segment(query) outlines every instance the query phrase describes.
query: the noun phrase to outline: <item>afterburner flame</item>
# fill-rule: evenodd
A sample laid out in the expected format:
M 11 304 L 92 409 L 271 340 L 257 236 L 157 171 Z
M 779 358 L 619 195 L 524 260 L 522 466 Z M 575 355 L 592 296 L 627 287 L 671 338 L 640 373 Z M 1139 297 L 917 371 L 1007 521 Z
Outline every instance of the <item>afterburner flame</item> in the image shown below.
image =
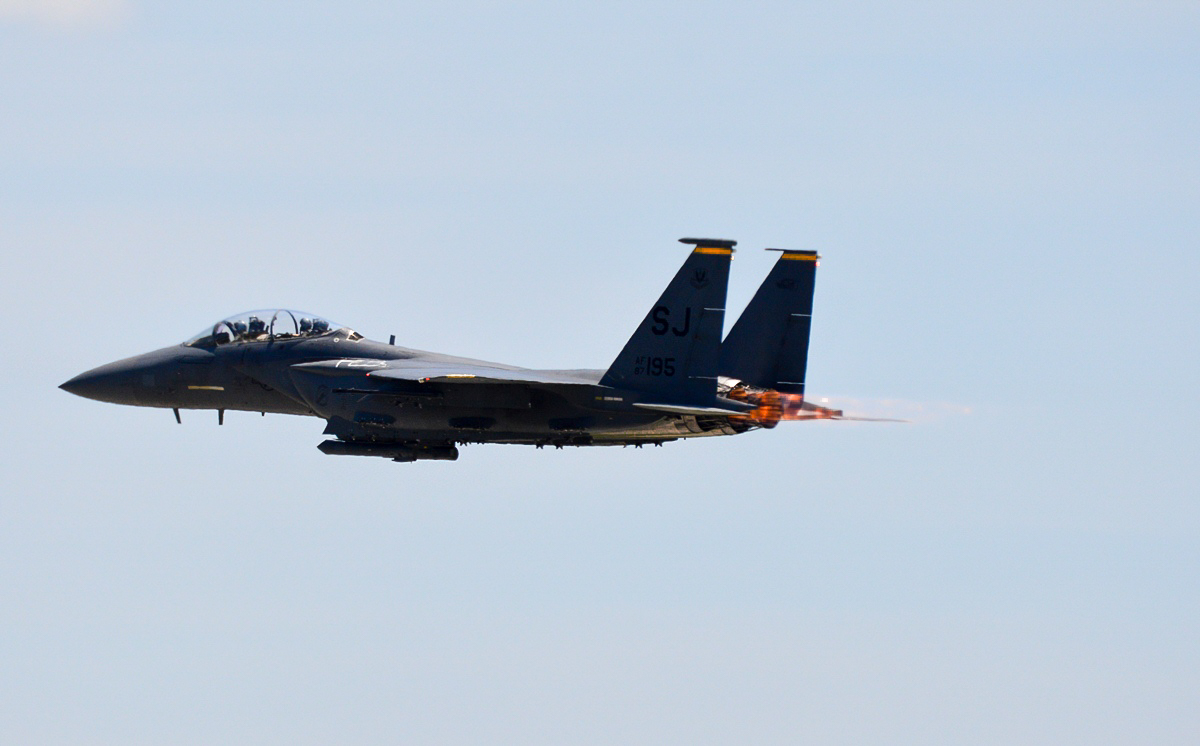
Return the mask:
M 795 394 L 779 394 L 782 400 L 783 416 L 783 421 L 795 421 L 821 419 L 837 419 L 843 416 L 843 410 L 826 408 L 805 401 L 803 395 Z
M 755 405 L 755 409 L 748 412 L 730 417 L 732 421 L 769 429 L 775 427 L 780 421 L 797 421 L 840 418 L 844 414 L 841 410 L 826 408 L 805 401 L 803 395 L 788 393 L 748 386 L 739 382 L 724 394 L 728 399 Z
M 726 396 L 733 400 L 755 405 L 755 409 L 744 414 L 731 416 L 731 420 L 745 423 L 769 429 L 775 427 L 785 414 L 780 393 L 773 390 L 752 389 L 744 386 L 739 386 L 729 391 Z

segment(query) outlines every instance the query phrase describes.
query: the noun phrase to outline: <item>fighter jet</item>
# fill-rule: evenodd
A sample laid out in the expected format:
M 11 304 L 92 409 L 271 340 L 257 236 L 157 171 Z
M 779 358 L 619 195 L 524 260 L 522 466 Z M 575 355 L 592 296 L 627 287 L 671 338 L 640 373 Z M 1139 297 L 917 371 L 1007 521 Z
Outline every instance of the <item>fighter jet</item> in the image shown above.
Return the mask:
M 303 415 L 324 418 L 326 439 L 317 446 L 324 454 L 386 457 L 399 462 L 458 459 L 460 445 L 479 443 L 521 444 L 546 447 L 661 444 L 684 438 L 733 435 L 776 426 L 781 420 L 842 419 L 842 412 L 810 404 L 804 397 L 817 252 L 782 249 L 775 265 L 724 341 L 722 335 L 729 270 L 736 240 L 684 238 L 679 241 L 692 247 L 687 259 L 607 370 L 537 370 L 411 349 L 367 339 L 351 329 L 315 315 L 288 310 L 252 311 L 222 320 L 183 343 L 98 367 L 63 383 L 60 388 L 79 396 L 111 403 L 172 409 L 178 422 L 181 409 L 216 410 L 221 424 L 226 410 Z

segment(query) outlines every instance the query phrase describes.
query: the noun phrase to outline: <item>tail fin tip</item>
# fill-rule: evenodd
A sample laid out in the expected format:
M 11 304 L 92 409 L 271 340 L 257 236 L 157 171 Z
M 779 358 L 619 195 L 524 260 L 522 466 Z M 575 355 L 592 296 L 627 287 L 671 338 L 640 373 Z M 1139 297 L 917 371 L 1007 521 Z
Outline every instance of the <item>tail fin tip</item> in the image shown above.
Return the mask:
M 732 251 L 737 244 L 737 240 L 709 238 L 697 238 L 686 237 L 678 239 L 680 243 L 692 245 L 698 249 L 707 248 L 711 248 L 728 249 Z

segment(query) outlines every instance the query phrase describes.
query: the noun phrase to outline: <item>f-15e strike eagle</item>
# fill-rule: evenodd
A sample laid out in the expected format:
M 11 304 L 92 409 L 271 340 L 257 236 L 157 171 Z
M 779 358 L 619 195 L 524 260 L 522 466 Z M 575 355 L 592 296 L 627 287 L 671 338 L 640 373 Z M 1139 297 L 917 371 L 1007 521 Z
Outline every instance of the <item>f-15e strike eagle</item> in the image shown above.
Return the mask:
M 222 423 L 225 409 L 304 415 L 325 418 L 327 439 L 317 447 L 325 454 L 379 456 L 402 462 L 458 459 L 458 445 L 474 443 L 524 444 L 545 447 L 660 444 L 683 438 L 738 434 L 790 420 L 842 418 L 842 412 L 810 404 L 804 397 L 817 252 L 785 250 L 728 335 L 722 342 L 728 276 L 735 240 L 681 238 L 694 249 L 608 370 L 536 370 L 415 350 L 376 341 L 314 315 L 286 310 L 255 311 L 222 320 L 184 343 L 98 367 L 60 385 L 68 392 L 106 402 L 173 409 L 178 421 L 181 409 L 215 409 Z

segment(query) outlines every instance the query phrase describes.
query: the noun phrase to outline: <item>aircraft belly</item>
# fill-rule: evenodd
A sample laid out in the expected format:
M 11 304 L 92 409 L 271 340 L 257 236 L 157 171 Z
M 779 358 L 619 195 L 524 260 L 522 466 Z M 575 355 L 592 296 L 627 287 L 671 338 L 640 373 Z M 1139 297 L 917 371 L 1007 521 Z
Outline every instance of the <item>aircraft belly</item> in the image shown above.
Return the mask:
M 347 438 L 373 440 L 518 443 L 565 443 L 582 445 L 645 441 L 660 441 L 708 435 L 732 434 L 731 430 L 720 427 L 698 427 L 694 417 L 666 416 L 656 413 L 601 412 L 576 406 L 558 397 L 539 402 L 536 391 L 531 406 L 524 409 L 496 407 L 470 407 L 448 406 L 445 402 L 373 395 L 328 395 L 326 408 L 321 414 L 331 421 L 330 432 Z

